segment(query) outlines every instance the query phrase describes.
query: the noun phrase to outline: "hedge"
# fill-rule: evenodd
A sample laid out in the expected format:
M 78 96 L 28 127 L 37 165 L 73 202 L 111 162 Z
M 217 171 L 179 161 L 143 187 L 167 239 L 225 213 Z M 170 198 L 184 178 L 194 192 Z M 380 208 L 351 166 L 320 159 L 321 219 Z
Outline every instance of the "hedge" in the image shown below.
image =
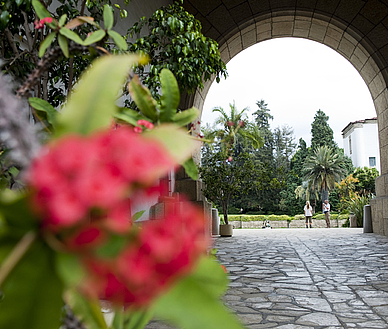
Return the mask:
M 284 221 L 300 220 L 304 220 L 305 216 L 303 214 L 299 215 L 295 215 L 294 217 L 286 215 L 228 215 L 228 220 L 231 221 L 241 221 L 245 222 L 256 221 L 262 221 L 262 222 L 267 219 L 269 221 L 281 221 L 286 220 Z M 341 214 L 331 213 L 330 216 L 331 219 L 337 219 L 341 220 L 350 218 L 348 214 Z M 320 214 L 316 214 L 312 217 L 315 219 L 324 219 L 325 217 L 323 213 L 318 213 Z M 220 214 L 220 219 L 222 219 L 224 215 Z

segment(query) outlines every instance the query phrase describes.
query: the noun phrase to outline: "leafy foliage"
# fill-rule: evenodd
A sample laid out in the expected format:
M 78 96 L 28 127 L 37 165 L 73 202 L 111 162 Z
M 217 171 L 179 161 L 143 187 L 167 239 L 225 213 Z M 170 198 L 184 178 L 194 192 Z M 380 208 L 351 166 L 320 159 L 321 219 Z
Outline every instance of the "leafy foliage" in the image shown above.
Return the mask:
M 314 120 L 311 125 L 311 148 L 313 152 L 317 147 L 325 145 L 334 149 L 337 145 L 334 141 L 333 135 L 333 131 L 328 124 L 329 117 L 321 110 L 318 110 L 314 116 Z
M 309 186 L 314 190 L 315 189 L 322 193 L 322 200 L 329 200 L 328 191 L 334 188 L 335 182 L 340 180 L 345 175 L 344 162 L 343 158 L 331 148 L 325 145 L 326 146 L 319 146 L 315 149 L 314 153 L 307 158 L 304 163 L 305 175 L 306 180 L 309 182 Z
M 34 191 L 28 191 L 27 195 L 8 191 L 0 196 L 0 216 L 4 221 L 5 229 L 1 232 L 0 247 L 0 284 L 5 297 L 0 301 L 0 327 L 17 329 L 32 328 L 47 329 L 58 328 L 63 299 L 71 305 L 75 313 L 81 317 L 88 328 L 107 328 L 98 301 L 84 296 L 82 289 L 78 289 L 79 279 L 83 277 L 85 268 L 80 266 L 79 253 L 90 256 L 90 250 L 74 252 L 66 248 L 66 239 L 62 240 L 62 235 L 74 234 L 74 227 L 67 231 L 51 232 L 42 222 L 37 212 L 30 210 L 31 201 L 26 197 Z M 212 259 L 202 257 L 195 268 L 148 308 L 134 310 L 130 308 L 124 310 L 123 305 L 117 306 L 116 315 L 111 328 L 116 329 L 128 328 L 139 329 L 144 327 L 153 314 L 180 327 L 196 328 L 196 321 L 202 321 L 200 325 L 212 329 L 218 329 L 220 324 L 225 328 L 242 328 L 237 319 L 230 314 L 219 299 L 227 287 L 227 278 L 219 264 Z M 54 135 L 65 139 L 68 134 L 87 134 L 108 127 L 111 123 L 111 115 L 119 110 L 113 105 L 115 97 L 121 88 L 121 81 L 131 65 L 138 57 L 134 55 L 120 57 L 108 56 L 100 59 L 94 63 L 89 73 L 82 77 L 72 97 L 61 112 L 55 115 L 55 121 L 58 125 Z M 191 137 L 176 126 L 172 129 L 160 126 L 144 134 L 144 138 L 159 139 L 179 164 L 192 155 L 195 143 Z M 115 255 L 122 244 L 108 239 L 103 246 L 102 255 Z M 88 120 L 90 106 L 94 106 L 96 119 Z M 167 100 L 164 106 L 174 104 L 167 90 L 165 96 Z M 126 232 L 124 245 L 134 237 Z M 120 237 L 119 233 L 112 230 L 108 235 Z M 111 85 L 102 93 L 101 85 Z M 171 85 L 168 81 L 166 88 L 171 91 Z M 91 93 L 85 96 L 85 88 Z M 184 153 L 179 146 L 183 142 Z M 110 100 L 113 104 L 107 104 L 105 100 Z M 171 111 L 166 109 L 166 113 L 174 113 Z M 103 73 L 104 79 L 98 78 Z M 44 109 L 46 104 L 40 104 Z
M 181 4 L 183 1 L 175 1 L 174 4 L 163 7 L 158 10 L 148 19 L 144 17 L 137 23 L 127 31 L 130 37 L 138 36 L 135 42 L 130 45 L 129 50 L 135 52 L 139 52 L 147 54 L 151 60 L 148 67 L 140 66 L 136 71 L 142 81 L 150 90 L 153 97 L 157 99 L 159 97 L 158 92 L 160 85 L 159 75 L 164 67 L 172 71 L 176 78 L 181 92 L 185 91 L 189 93 L 194 92 L 196 88 L 203 89 L 203 82 L 211 79 L 213 75 L 216 76 L 217 83 L 222 76 L 227 77 L 226 65 L 222 62 L 218 48 L 218 44 L 213 40 L 204 36 L 201 31 L 201 23 L 185 10 Z M 149 34 L 141 37 L 139 37 L 143 29 L 148 29 Z

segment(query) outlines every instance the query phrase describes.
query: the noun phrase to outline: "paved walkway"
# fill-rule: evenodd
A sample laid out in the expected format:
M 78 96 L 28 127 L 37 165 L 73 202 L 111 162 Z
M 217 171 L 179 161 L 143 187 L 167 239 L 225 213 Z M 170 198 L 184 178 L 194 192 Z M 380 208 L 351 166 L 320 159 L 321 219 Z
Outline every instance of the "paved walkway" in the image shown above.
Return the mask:
M 296 329 L 321 328 L 329 329 L 340 328 L 388 328 L 388 238 L 372 234 L 363 234 L 362 229 L 334 228 L 328 229 L 248 229 L 234 230 L 233 238 L 215 238 L 215 246 L 218 250 L 217 254 L 220 261 L 227 268 L 231 282 L 230 288 L 224 298 L 225 304 L 236 313 L 243 323 L 250 329 L 267 328 Z M 147 328 L 169 328 L 151 323 Z

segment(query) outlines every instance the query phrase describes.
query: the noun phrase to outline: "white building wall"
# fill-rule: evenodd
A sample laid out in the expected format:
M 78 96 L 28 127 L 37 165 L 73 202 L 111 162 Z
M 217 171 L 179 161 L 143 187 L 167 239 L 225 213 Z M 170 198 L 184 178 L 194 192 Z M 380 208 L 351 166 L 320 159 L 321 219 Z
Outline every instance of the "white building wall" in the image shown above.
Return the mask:
M 379 148 L 378 131 L 377 120 L 367 120 L 364 122 L 357 122 L 353 123 L 343 131 L 343 146 L 345 155 L 350 157 L 355 167 L 370 167 L 370 158 L 375 158 L 375 167 L 380 173 L 380 157 Z

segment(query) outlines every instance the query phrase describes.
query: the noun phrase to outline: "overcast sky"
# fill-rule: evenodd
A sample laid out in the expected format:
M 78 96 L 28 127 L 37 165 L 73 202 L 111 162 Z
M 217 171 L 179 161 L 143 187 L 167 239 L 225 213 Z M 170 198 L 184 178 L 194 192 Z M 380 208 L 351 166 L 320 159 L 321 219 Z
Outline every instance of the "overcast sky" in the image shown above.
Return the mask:
M 274 118 L 271 124 L 272 128 L 287 124 L 293 128 L 296 141 L 301 137 L 310 145 L 311 135 L 311 126 L 315 113 L 320 109 L 330 117 L 328 122 L 334 133 L 334 137 L 339 146 L 343 147 L 341 131 L 349 122 L 364 119 L 375 117 L 376 114 L 371 96 L 365 83 L 357 71 L 344 57 L 325 45 L 305 39 L 293 38 L 281 38 L 265 41 L 250 47 L 237 55 L 227 64 L 229 77 L 218 84 L 214 81 L 205 100 L 202 118 L 202 123 L 213 123 L 218 113 L 212 113 L 212 108 L 221 106 L 225 110 L 229 110 L 229 103 L 235 102 L 239 110 L 249 106 L 249 117 L 257 108 L 256 101 L 264 99 Z

